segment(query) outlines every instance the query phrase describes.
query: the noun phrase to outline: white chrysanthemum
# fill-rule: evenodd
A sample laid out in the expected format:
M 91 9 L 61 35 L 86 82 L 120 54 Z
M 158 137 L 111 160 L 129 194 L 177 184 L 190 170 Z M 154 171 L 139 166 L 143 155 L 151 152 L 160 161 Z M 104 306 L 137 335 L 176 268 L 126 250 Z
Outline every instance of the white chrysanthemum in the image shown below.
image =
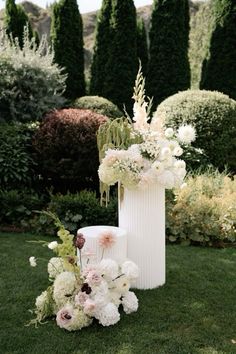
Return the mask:
M 33 256 L 32 255 L 29 259 L 30 265 L 32 267 L 36 267 L 37 265 L 36 258 Z
M 116 324 L 120 319 L 120 315 L 116 306 L 112 303 L 108 303 L 107 305 L 103 307 L 100 311 L 97 312 L 95 317 L 100 321 L 98 322 L 104 326 L 108 326 Z
M 130 287 L 130 281 L 126 276 L 122 276 L 113 281 L 114 287 L 115 287 L 114 290 L 115 291 L 121 295 L 123 295 L 127 292 L 129 291 Z
M 58 307 L 60 307 L 64 305 L 73 294 L 75 292 L 77 283 L 75 275 L 71 272 L 63 272 L 57 276 L 55 280 L 54 285 L 53 297 Z
M 122 303 L 124 310 L 126 314 L 129 314 L 133 312 L 136 312 L 138 308 L 138 300 L 135 294 L 134 293 L 129 291 L 124 295 L 122 299 Z
M 111 259 L 104 259 L 100 262 L 99 267 L 100 269 L 102 274 L 106 277 L 105 278 L 111 279 L 115 279 L 118 275 L 118 263 Z
M 179 141 L 185 144 L 189 144 L 195 140 L 196 138 L 196 133 L 194 128 L 190 125 L 183 125 L 185 126 L 181 126 L 178 130 L 177 137 Z
M 139 269 L 137 265 L 133 262 L 129 260 L 128 260 L 124 262 L 121 267 L 121 272 L 130 280 L 134 280 L 138 278 L 139 274 Z
M 167 128 L 165 131 L 165 137 L 169 139 L 170 138 L 172 138 L 174 134 L 174 130 L 171 128 Z
M 53 250 L 58 247 L 58 242 L 57 241 L 53 241 L 49 243 L 48 246 L 49 249 Z
M 48 263 L 48 270 L 49 278 L 54 279 L 58 275 L 64 271 L 63 262 L 62 258 L 58 257 L 54 257 L 50 259 Z
M 68 303 L 62 308 L 58 311 L 56 319 L 57 325 L 61 328 L 63 328 L 69 331 L 72 331 L 79 330 L 82 328 L 90 325 L 92 320 L 86 315 L 80 307 L 78 307 L 74 308 L 71 304 Z
M 48 295 L 47 291 L 45 291 L 40 294 L 42 295 L 39 295 L 36 299 L 35 303 L 36 307 L 39 312 L 44 312 L 44 310 L 45 306 L 48 301 Z

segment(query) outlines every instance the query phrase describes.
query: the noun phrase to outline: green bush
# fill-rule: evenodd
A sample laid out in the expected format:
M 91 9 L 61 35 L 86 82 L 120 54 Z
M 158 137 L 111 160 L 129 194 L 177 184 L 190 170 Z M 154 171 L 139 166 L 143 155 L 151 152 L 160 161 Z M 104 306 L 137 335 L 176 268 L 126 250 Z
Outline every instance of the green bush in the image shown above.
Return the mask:
M 98 188 L 98 171 L 99 162 L 96 135 L 98 129 L 100 125 L 107 121 L 107 117 L 98 114 L 89 110 L 73 109 L 64 109 L 60 110 L 56 110 L 46 115 L 34 137 L 33 144 L 37 152 L 40 169 L 43 177 L 59 192 L 65 193 L 68 191 L 76 191 L 88 188 Z
M 236 161 L 235 157 L 236 145 L 236 101 L 221 93 L 201 90 L 187 90 L 174 95 L 168 98 L 157 107 L 156 115 L 162 116 L 165 120 L 165 125 L 173 127 L 177 127 L 184 123 L 191 124 L 195 126 L 197 134 L 197 139 L 193 145 L 198 148 L 203 149 L 213 165 L 222 171 L 227 167 L 231 172 L 236 172 Z
M 22 50 L 17 43 L 12 43 L 4 32 L 0 36 L 0 121 L 10 122 L 14 120 L 22 122 L 29 122 L 41 119 L 43 114 L 53 109 L 63 105 L 65 100 L 61 96 L 65 87 L 65 75 L 61 75 L 61 70 L 53 61 L 53 54 L 47 47 L 46 37 L 43 37 L 38 47 L 33 41 L 28 39 L 28 32 L 24 32 L 24 44 Z
M 31 144 L 31 137 L 34 131 L 33 127 L 28 127 L 25 125 L 15 125 L 1 124 L 0 127 L 0 182 L 1 188 L 10 189 L 18 188 L 19 185 L 24 186 L 31 186 L 36 177 L 34 172 L 36 165 L 33 154 Z
M 105 98 L 97 96 L 86 96 L 76 99 L 73 105 L 76 108 L 85 109 L 89 109 L 99 114 L 101 114 L 113 119 L 117 118 L 122 117 L 122 113 L 117 106 L 110 101 Z
M 33 191 L 29 190 L 11 190 L 9 191 L 0 189 L 0 206 L 1 204 L 0 213 L 0 222 L 1 226 L 5 225 L 9 225 L 20 226 L 29 221 L 33 216 L 35 210 L 39 210 L 43 208 L 44 202 L 43 197 L 41 197 Z
M 118 221 L 117 200 L 112 198 L 107 208 L 100 206 L 100 202 L 95 193 L 87 191 L 81 191 L 80 193 L 72 194 L 68 193 L 64 195 L 59 194 L 51 196 L 51 201 L 49 205 L 48 209 L 54 213 L 56 213 L 64 224 L 71 232 L 75 232 L 79 227 L 97 225 L 117 225 Z
M 236 242 L 236 179 L 232 180 L 227 176 L 217 173 L 200 175 L 194 177 L 190 176 L 187 180 L 187 185 L 179 190 L 174 191 L 174 199 L 169 195 L 167 206 L 167 236 L 170 242 L 192 243 L 213 246 L 220 246 L 227 242 Z

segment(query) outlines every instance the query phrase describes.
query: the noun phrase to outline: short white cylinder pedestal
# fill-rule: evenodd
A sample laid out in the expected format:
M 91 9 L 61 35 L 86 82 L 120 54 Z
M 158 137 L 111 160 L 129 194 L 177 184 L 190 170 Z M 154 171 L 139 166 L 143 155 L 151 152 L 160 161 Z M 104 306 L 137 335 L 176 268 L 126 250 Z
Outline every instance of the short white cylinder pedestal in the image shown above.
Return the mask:
M 127 234 L 126 230 L 118 227 L 110 226 L 102 226 L 91 226 L 82 228 L 77 231 L 83 234 L 86 241 L 84 245 L 83 251 L 86 250 L 95 254 L 93 261 L 99 262 L 103 255 L 103 258 L 110 258 L 120 263 L 127 259 Z M 115 237 L 115 241 L 114 245 L 110 248 L 103 250 L 99 243 L 99 237 L 103 231 L 108 231 L 112 232 Z M 85 255 L 83 258 L 83 264 L 86 264 L 88 257 L 87 259 Z
M 119 203 L 119 226 L 127 231 L 128 253 L 128 258 L 135 262 L 138 266 L 140 270 L 140 276 L 134 286 L 139 289 L 150 289 L 158 287 L 165 283 L 165 189 L 159 185 L 152 185 L 144 190 L 130 190 L 124 189 L 124 191 L 121 195 Z

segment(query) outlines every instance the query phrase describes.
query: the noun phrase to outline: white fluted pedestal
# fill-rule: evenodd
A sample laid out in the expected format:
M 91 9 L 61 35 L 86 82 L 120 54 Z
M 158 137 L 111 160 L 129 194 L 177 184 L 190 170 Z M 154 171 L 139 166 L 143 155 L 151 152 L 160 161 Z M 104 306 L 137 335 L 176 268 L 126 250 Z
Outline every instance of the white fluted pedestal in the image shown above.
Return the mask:
M 96 226 L 90 226 L 79 229 L 78 232 L 82 233 L 85 239 L 85 244 L 82 253 L 87 250 L 89 254 L 89 252 L 94 253 L 94 261 L 99 262 L 103 256 L 103 258 L 110 258 L 120 263 L 121 263 L 127 259 L 127 231 L 119 227 L 111 226 L 106 226 L 98 225 Z M 112 232 L 115 238 L 115 242 L 113 246 L 103 251 L 98 241 L 100 235 L 105 231 Z M 83 256 L 83 263 L 86 264 L 89 257 Z
M 130 190 L 124 189 L 124 191 L 121 195 L 119 203 L 119 226 L 127 231 L 128 257 L 138 265 L 140 270 L 140 276 L 136 283 L 135 287 L 139 289 L 150 289 L 158 287 L 165 283 L 165 189 L 159 185 L 153 185 L 144 190 Z

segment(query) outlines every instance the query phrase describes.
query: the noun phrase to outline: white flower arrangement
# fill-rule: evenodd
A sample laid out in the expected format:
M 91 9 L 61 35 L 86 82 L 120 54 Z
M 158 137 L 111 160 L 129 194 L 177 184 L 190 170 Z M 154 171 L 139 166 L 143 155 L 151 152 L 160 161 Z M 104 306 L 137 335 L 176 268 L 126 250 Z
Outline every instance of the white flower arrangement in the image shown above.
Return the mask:
M 186 167 L 184 161 L 180 159 L 184 151 L 185 146 L 194 141 L 196 137 L 195 129 L 189 125 L 182 125 L 176 133 L 172 128 L 164 128 L 164 123 L 162 118 L 155 115 L 150 123 L 149 113 L 150 109 L 146 101 L 144 85 L 146 85 L 140 67 L 137 77 L 134 90 L 133 122 L 128 118 L 122 121 L 118 119 L 107 123 L 99 128 L 98 137 L 98 145 L 100 153 L 100 164 L 98 172 L 100 180 L 107 187 L 117 183 L 129 189 L 140 188 L 145 188 L 150 185 L 158 183 L 169 189 L 182 186 L 186 173 Z M 102 194 L 105 191 L 101 190 Z
M 58 218 L 49 213 L 56 221 L 56 225 L 60 228 L 57 234 L 62 242 L 57 242 L 57 247 L 50 247 L 51 243 L 47 245 L 56 255 L 49 260 L 48 265 L 48 269 L 49 279 L 52 284 L 36 298 L 35 305 L 35 310 L 36 318 L 29 323 L 32 324 L 38 324 L 50 317 L 54 317 L 58 326 L 69 331 L 75 331 L 90 325 L 95 318 L 103 326 L 108 326 L 116 324 L 120 319 L 120 305 L 122 305 L 125 313 L 129 314 L 138 310 L 138 300 L 135 294 L 130 291 L 130 285 L 139 277 L 139 271 L 137 265 L 131 261 L 127 260 L 120 264 L 111 259 L 101 259 L 98 263 L 94 264 L 90 258 L 86 257 L 86 264 L 83 266 L 83 256 L 81 251 L 85 244 L 85 240 L 81 232 L 75 237 L 68 232 L 60 222 Z M 103 249 L 112 247 L 116 240 L 114 235 L 104 231 L 99 237 L 99 246 Z M 36 263 L 35 257 L 31 257 L 30 262 L 34 267 Z M 80 257 L 77 257 L 77 249 L 79 249 Z

